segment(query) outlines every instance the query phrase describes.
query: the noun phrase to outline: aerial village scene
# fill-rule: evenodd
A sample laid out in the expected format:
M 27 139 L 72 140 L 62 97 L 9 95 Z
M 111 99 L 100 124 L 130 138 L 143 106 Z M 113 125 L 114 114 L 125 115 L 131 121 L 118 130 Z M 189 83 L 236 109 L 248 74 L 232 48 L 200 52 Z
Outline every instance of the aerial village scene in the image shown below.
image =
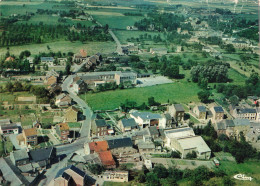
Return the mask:
M 136 186 L 260 186 L 260 58 L 259 21 L 260 4 L 258 0 L 0 0 L 0 185 L 7 186 Z

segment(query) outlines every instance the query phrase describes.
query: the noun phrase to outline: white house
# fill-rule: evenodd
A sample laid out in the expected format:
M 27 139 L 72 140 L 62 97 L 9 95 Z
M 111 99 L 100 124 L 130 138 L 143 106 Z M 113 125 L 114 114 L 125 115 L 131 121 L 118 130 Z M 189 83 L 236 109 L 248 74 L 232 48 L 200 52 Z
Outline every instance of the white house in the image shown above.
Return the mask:
M 140 128 L 144 128 L 152 126 L 157 126 L 158 128 L 161 127 L 166 126 L 166 118 L 161 116 L 160 114 L 148 112 L 134 112 L 130 114 L 131 119 L 132 118 L 134 118 L 135 122 L 139 125 Z

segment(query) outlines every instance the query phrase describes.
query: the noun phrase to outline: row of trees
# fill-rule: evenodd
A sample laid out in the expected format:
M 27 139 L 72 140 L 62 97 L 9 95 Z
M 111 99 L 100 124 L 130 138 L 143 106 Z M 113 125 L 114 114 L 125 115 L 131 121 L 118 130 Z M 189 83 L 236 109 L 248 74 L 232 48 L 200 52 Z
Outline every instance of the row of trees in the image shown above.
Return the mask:
M 234 183 L 227 175 L 223 170 L 211 170 L 204 166 L 200 166 L 193 170 L 188 169 L 182 170 L 179 169 L 175 167 L 171 167 L 167 169 L 162 165 L 160 164 L 155 166 L 153 170 L 151 171 L 144 167 L 143 168 L 142 170 L 138 172 L 137 176 L 135 176 L 135 182 L 141 183 L 145 183 L 145 185 L 152 186 L 176 186 L 178 181 L 187 180 L 189 185 L 203 185 L 203 182 L 205 182 L 209 180 L 214 177 L 222 178 L 222 184 L 224 185 L 228 185 L 230 186 L 235 185 Z
M 235 95 L 239 97 L 238 98 L 242 99 L 246 98 L 251 95 L 260 96 L 260 78 L 258 74 L 259 73 L 252 73 L 249 78 L 245 81 L 245 85 L 231 85 L 219 84 L 216 88 L 216 89 L 218 93 L 222 93 L 226 96 L 225 97 L 229 99 Z
M 43 43 L 49 41 L 66 38 L 71 41 L 83 41 L 81 42 L 90 41 L 108 41 L 113 39 L 108 33 L 108 28 L 104 27 L 96 27 L 93 29 L 89 27 L 82 29 L 81 28 L 81 32 L 70 31 L 69 26 L 65 25 L 46 25 L 41 22 L 38 25 L 34 24 L 7 24 L 3 25 L 5 29 L 2 33 L 0 39 L 0 46 L 4 46 L 19 45 L 31 43 Z

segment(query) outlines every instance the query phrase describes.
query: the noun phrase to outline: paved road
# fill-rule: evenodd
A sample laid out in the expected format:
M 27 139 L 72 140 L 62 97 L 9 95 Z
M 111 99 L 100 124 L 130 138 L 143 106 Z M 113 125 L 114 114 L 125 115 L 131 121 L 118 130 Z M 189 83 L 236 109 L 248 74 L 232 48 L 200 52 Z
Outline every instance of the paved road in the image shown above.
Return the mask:
M 42 186 L 49 185 L 49 184 L 56 176 L 58 172 L 61 169 L 66 167 L 67 163 L 70 158 L 72 154 L 69 155 L 62 160 L 55 164 L 50 167 L 52 168 L 48 169 L 48 170 L 45 174 L 46 178 L 40 181 L 41 182 L 37 185 Z
M 79 71 L 88 61 L 88 57 L 87 59 L 82 62 L 82 63 L 78 65 L 75 63 L 74 64 L 71 68 L 73 70 L 71 71 L 75 73 L 79 72 Z
M 117 52 L 119 54 L 123 54 L 121 48 L 122 46 L 119 40 L 110 28 L 109 31 L 110 34 L 113 38 L 117 45 L 116 53 Z
M 67 91 L 72 99 L 77 103 L 79 107 L 81 107 L 83 111 L 83 115 L 86 117 L 82 124 L 82 126 L 80 132 L 80 136 L 83 137 L 89 137 L 90 135 L 91 120 L 93 113 L 89 106 L 87 105 L 85 101 L 84 101 L 73 92 L 69 87 L 70 84 L 72 83 L 74 75 L 70 75 L 72 76 L 68 76 L 64 81 L 62 85 L 62 89 L 63 91 Z

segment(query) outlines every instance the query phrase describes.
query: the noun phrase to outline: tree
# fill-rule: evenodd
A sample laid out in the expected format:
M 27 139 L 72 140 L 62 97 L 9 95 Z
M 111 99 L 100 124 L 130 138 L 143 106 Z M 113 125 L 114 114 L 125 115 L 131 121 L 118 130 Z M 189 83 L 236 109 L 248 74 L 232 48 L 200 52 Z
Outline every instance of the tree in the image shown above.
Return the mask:
M 187 153 L 186 158 L 188 159 L 192 159 L 197 158 L 197 153 L 194 151 L 193 151 L 190 153 L 191 152 Z
M 226 47 L 225 47 L 227 52 L 230 53 L 234 53 L 236 51 L 233 45 L 231 44 L 227 44 Z
M 148 100 L 148 106 L 158 106 L 161 104 L 157 102 L 156 102 L 154 97 L 149 97 Z
M 147 184 L 145 185 L 152 186 L 160 186 L 160 184 L 159 179 L 155 173 L 151 172 L 149 172 L 148 174 L 147 172 L 146 178 L 146 182 Z
M 70 75 L 71 73 L 71 66 L 69 62 L 67 62 L 66 65 L 65 69 L 65 73 L 66 75 Z
M 234 95 L 230 97 L 229 100 L 232 105 L 238 105 L 239 101 L 239 100 L 238 96 Z
M 198 92 L 198 98 L 202 101 L 200 102 L 207 103 L 209 102 L 210 92 L 206 90 L 205 90 Z

